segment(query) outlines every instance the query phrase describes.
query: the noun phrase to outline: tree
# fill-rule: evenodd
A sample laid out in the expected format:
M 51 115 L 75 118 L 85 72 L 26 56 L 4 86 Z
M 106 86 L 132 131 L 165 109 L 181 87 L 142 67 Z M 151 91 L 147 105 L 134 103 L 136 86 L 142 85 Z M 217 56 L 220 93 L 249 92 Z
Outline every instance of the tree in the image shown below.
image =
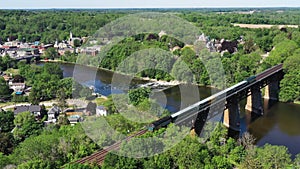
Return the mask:
M 209 157 L 209 153 L 207 147 L 204 145 L 199 144 L 199 143 L 196 139 L 196 138 L 187 137 L 178 144 L 173 148 L 170 151 L 170 155 L 174 161 L 175 169 L 176 167 L 176 166 L 180 168 L 204 168 L 205 162 Z
M 276 65 L 284 62 L 287 58 L 293 54 L 293 53 L 298 47 L 297 43 L 291 40 L 285 40 L 275 46 L 275 49 L 270 52 L 270 54 L 265 60 L 262 66 L 263 66 L 263 69 L 266 69 Z
M 148 160 L 143 160 L 143 168 L 148 169 L 171 169 L 173 165 L 172 158 L 168 155 L 170 154 L 164 153 L 160 154 L 159 154 L 149 158 Z
M 244 48 L 243 48 L 246 54 L 248 54 L 255 51 L 257 48 L 255 45 L 254 41 L 251 37 L 249 40 L 245 41 L 244 46 Z
M 74 41 L 74 45 L 72 46 L 76 47 L 80 47 L 81 45 L 81 41 L 79 39 L 75 39 Z
M 130 103 L 136 106 L 137 105 L 143 101 L 144 100 L 149 98 L 149 95 L 151 92 L 150 88 L 136 88 L 138 89 L 133 89 L 129 91 L 129 97 Z
M 8 85 L 2 76 L 1 78 L 0 76 L 0 98 L 3 97 L 4 98 L 10 95 L 11 93 L 11 92 Z
M 134 158 L 125 157 L 123 156 L 119 156 L 115 154 L 111 153 L 108 153 L 105 158 L 104 162 L 102 166 L 103 169 L 111 169 L 118 168 L 127 169 L 131 169 L 138 168 L 139 164 L 139 160 Z
M 92 95 L 92 90 L 87 87 L 83 87 L 79 93 L 80 96 L 83 97 L 88 97 Z
M 86 111 L 92 113 L 90 114 L 95 115 L 96 114 L 96 110 L 97 104 L 92 102 L 89 102 L 86 108 Z
M 300 154 L 297 154 L 294 160 L 294 167 L 299 168 L 300 168 Z
M 32 135 L 38 135 L 41 131 L 42 127 L 42 123 L 36 121 L 34 116 L 29 112 L 22 112 L 15 117 L 14 122 L 15 126 L 16 126 L 13 132 L 14 137 L 16 140 L 17 142 L 22 141 Z
M 60 128 L 53 127 L 43 131 L 40 135 L 36 136 L 32 136 L 23 141 L 14 151 L 12 155 L 14 158 L 14 162 L 19 165 L 25 163 L 24 166 L 39 166 L 55 168 L 60 168 L 65 164 L 75 160 L 89 155 L 93 152 L 100 148 L 87 136 L 81 126 L 82 125 L 69 126 L 60 126 Z
M 300 49 L 297 49 L 292 56 L 288 57 L 284 63 L 283 67 L 285 74 L 283 79 L 280 83 L 280 87 L 281 87 L 279 95 L 281 100 L 284 101 L 292 101 L 299 100 L 300 98 L 300 73 L 299 75 L 300 70 L 299 66 L 300 62 Z
M 14 113 L 10 111 L 3 111 L 1 112 L 0 110 L 0 132 L 10 132 L 14 127 Z
M 56 167 L 48 161 L 38 160 L 32 160 L 25 162 L 18 166 L 18 169 L 52 169 Z
M 58 124 L 61 125 L 69 125 L 70 123 L 68 119 L 66 114 L 65 113 L 61 115 L 58 117 Z
M 288 152 L 288 151 L 287 147 L 281 146 L 275 146 L 268 144 L 267 144 L 262 147 L 264 148 L 258 148 L 257 153 L 257 159 L 259 159 L 262 168 L 275 168 L 277 169 L 282 168 L 286 168 L 290 163 L 291 165 L 291 156 Z
M 0 132 L 0 153 L 2 153 L 6 155 L 10 155 L 8 154 L 12 153 L 14 146 L 14 139 L 12 134 L 10 133 L 6 133 Z
M 63 113 L 65 109 L 66 108 L 68 107 L 66 100 L 67 96 L 66 96 L 64 88 L 61 88 L 57 91 L 58 105 Z
M 11 160 L 10 160 L 9 156 L 7 156 L 0 152 L 0 168 L 5 168 L 7 165 L 11 164 Z
M 38 105 L 39 104 L 41 99 L 41 95 L 39 91 L 37 90 L 39 89 L 32 88 L 32 89 L 29 95 L 28 99 L 30 103 L 34 105 Z
M 47 64 L 44 64 L 43 68 L 43 72 L 51 75 L 55 75 L 58 76 L 59 79 L 62 79 L 63 77 L 63 72 L 61 68 L 60 68 L 58 64 L 49 63 L 45 63 Z
M 96 165 L 87 164 L 83 164 L 71 163 L 73 164 L 68 164 L 63 167 L 66 169 L 100 169 L 100 165 L 99 167 L 96 163 Z
M 59 55 L 56 49 L 52 47 L 47 49 L 46 50 L 44 56 L 44 57 L 48 58 L 52 60 L 54 60 L 54 59 L 59 57 Z
M 13 62 L 12 58 L 8 55 L 6 54 L 2 59 L 2 70 L 6 70 L 11 67 L 11 66 L 13 63 Z

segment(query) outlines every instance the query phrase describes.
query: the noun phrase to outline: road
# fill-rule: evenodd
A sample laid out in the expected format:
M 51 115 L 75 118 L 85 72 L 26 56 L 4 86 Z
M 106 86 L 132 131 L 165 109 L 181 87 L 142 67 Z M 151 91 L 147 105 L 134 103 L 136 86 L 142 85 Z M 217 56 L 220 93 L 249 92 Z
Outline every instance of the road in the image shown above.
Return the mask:
M 88 104 L 87 101 L 76 99 L 68 99 L 66 100 L 68 105 L 76 105 L 78 109 L 79 108 L 85 108 L 87 105 Z M 10 105 L 2 107 L 1 107 L 3 110 L 12 109 L 16 106 L 23 106 L 21 105 L 25 106 L 32 105 L 29 103 L 20 103 L 16 104 Z M 40 103 L 39 105 L 45 105 L 47 107 L 51 107 L 55 102 L 57 105 L 57 101 L 55 100 L 51 101 L 45 101 Z

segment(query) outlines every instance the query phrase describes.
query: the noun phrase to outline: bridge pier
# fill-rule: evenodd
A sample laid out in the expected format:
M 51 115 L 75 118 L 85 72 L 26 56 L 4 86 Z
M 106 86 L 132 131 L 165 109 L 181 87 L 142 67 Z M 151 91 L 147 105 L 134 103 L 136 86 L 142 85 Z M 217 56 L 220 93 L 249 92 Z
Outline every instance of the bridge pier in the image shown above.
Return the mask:
M 251 112 L 252 113 L 254 113 L 259 115 L 263 115 L 263 107 L 262 96 L 259 86 L 253 86 L 255 87 L 251 88 L 250 93 L 251 93 L 247 98 L 247 102 L 245 108 L 247 110 Z
M 204 112 L 198 114 L 196 119 L 192 127 L 193 128 L 195 133 L 199 136 L 200 136 L 203 128 L 206 122 L 209 112 L 209 110 L 207 110 L 203 111 Z
M 264 98 L 267 99 L 275 101 L 278 101 L 279 99 L 279 93 L 278 95 L 279 89 L 279 81 L 274 81 L 272 82 L 268 85 L 265 87 L 265 93 Z
M 224 125 L 232 130 L 236 131 L 240 131 L 240 109 L 239 104 L 237 98 L 232 98 L 234 99 L 229 100 L 230 104 L 226 103 L 229 105 L 227 109 L 224 111 L 223 118 L 223 123 Z

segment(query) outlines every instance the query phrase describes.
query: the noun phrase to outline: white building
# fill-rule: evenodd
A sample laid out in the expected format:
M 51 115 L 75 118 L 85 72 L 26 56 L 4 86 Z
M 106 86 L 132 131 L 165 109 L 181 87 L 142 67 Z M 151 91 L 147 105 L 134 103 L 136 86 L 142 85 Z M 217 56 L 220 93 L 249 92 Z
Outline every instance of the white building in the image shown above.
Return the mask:
M 96 116 L 107 116 L 107 111 L 105 107 L 103 106 L 97 106 L 96 109 Z

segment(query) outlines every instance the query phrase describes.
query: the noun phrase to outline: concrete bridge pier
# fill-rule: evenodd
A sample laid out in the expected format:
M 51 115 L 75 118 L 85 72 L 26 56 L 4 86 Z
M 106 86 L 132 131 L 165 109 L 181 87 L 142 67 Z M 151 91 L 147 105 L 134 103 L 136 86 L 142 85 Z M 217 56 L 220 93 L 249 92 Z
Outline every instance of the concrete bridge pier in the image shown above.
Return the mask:
M 264 98 L 267 99 L 275 101 L 278 101 L 279 99 L 279 93 L 278 95 L 279 89 L 279 81 L 274 81 L 272 82 L 268 85 L 265 87 L 265 93 Z
M 229 105 L 227 109 L 224 111 L 223 118 L 223 124 L 230 129 L 236 131 L 240 131 L 240 109 L 239 104 L 237 98 L 234 98 L 230 100 L 226 103 Z
M 251 112 L 251 114 L 254 113 L 258 115 L 263 115 L 263 105 L 262 96 L 259 86 L 254 86 L 252 89 L 251 87 L 250 94 L 247 98 L 247 102 L 245 108 L 247 110 Z

